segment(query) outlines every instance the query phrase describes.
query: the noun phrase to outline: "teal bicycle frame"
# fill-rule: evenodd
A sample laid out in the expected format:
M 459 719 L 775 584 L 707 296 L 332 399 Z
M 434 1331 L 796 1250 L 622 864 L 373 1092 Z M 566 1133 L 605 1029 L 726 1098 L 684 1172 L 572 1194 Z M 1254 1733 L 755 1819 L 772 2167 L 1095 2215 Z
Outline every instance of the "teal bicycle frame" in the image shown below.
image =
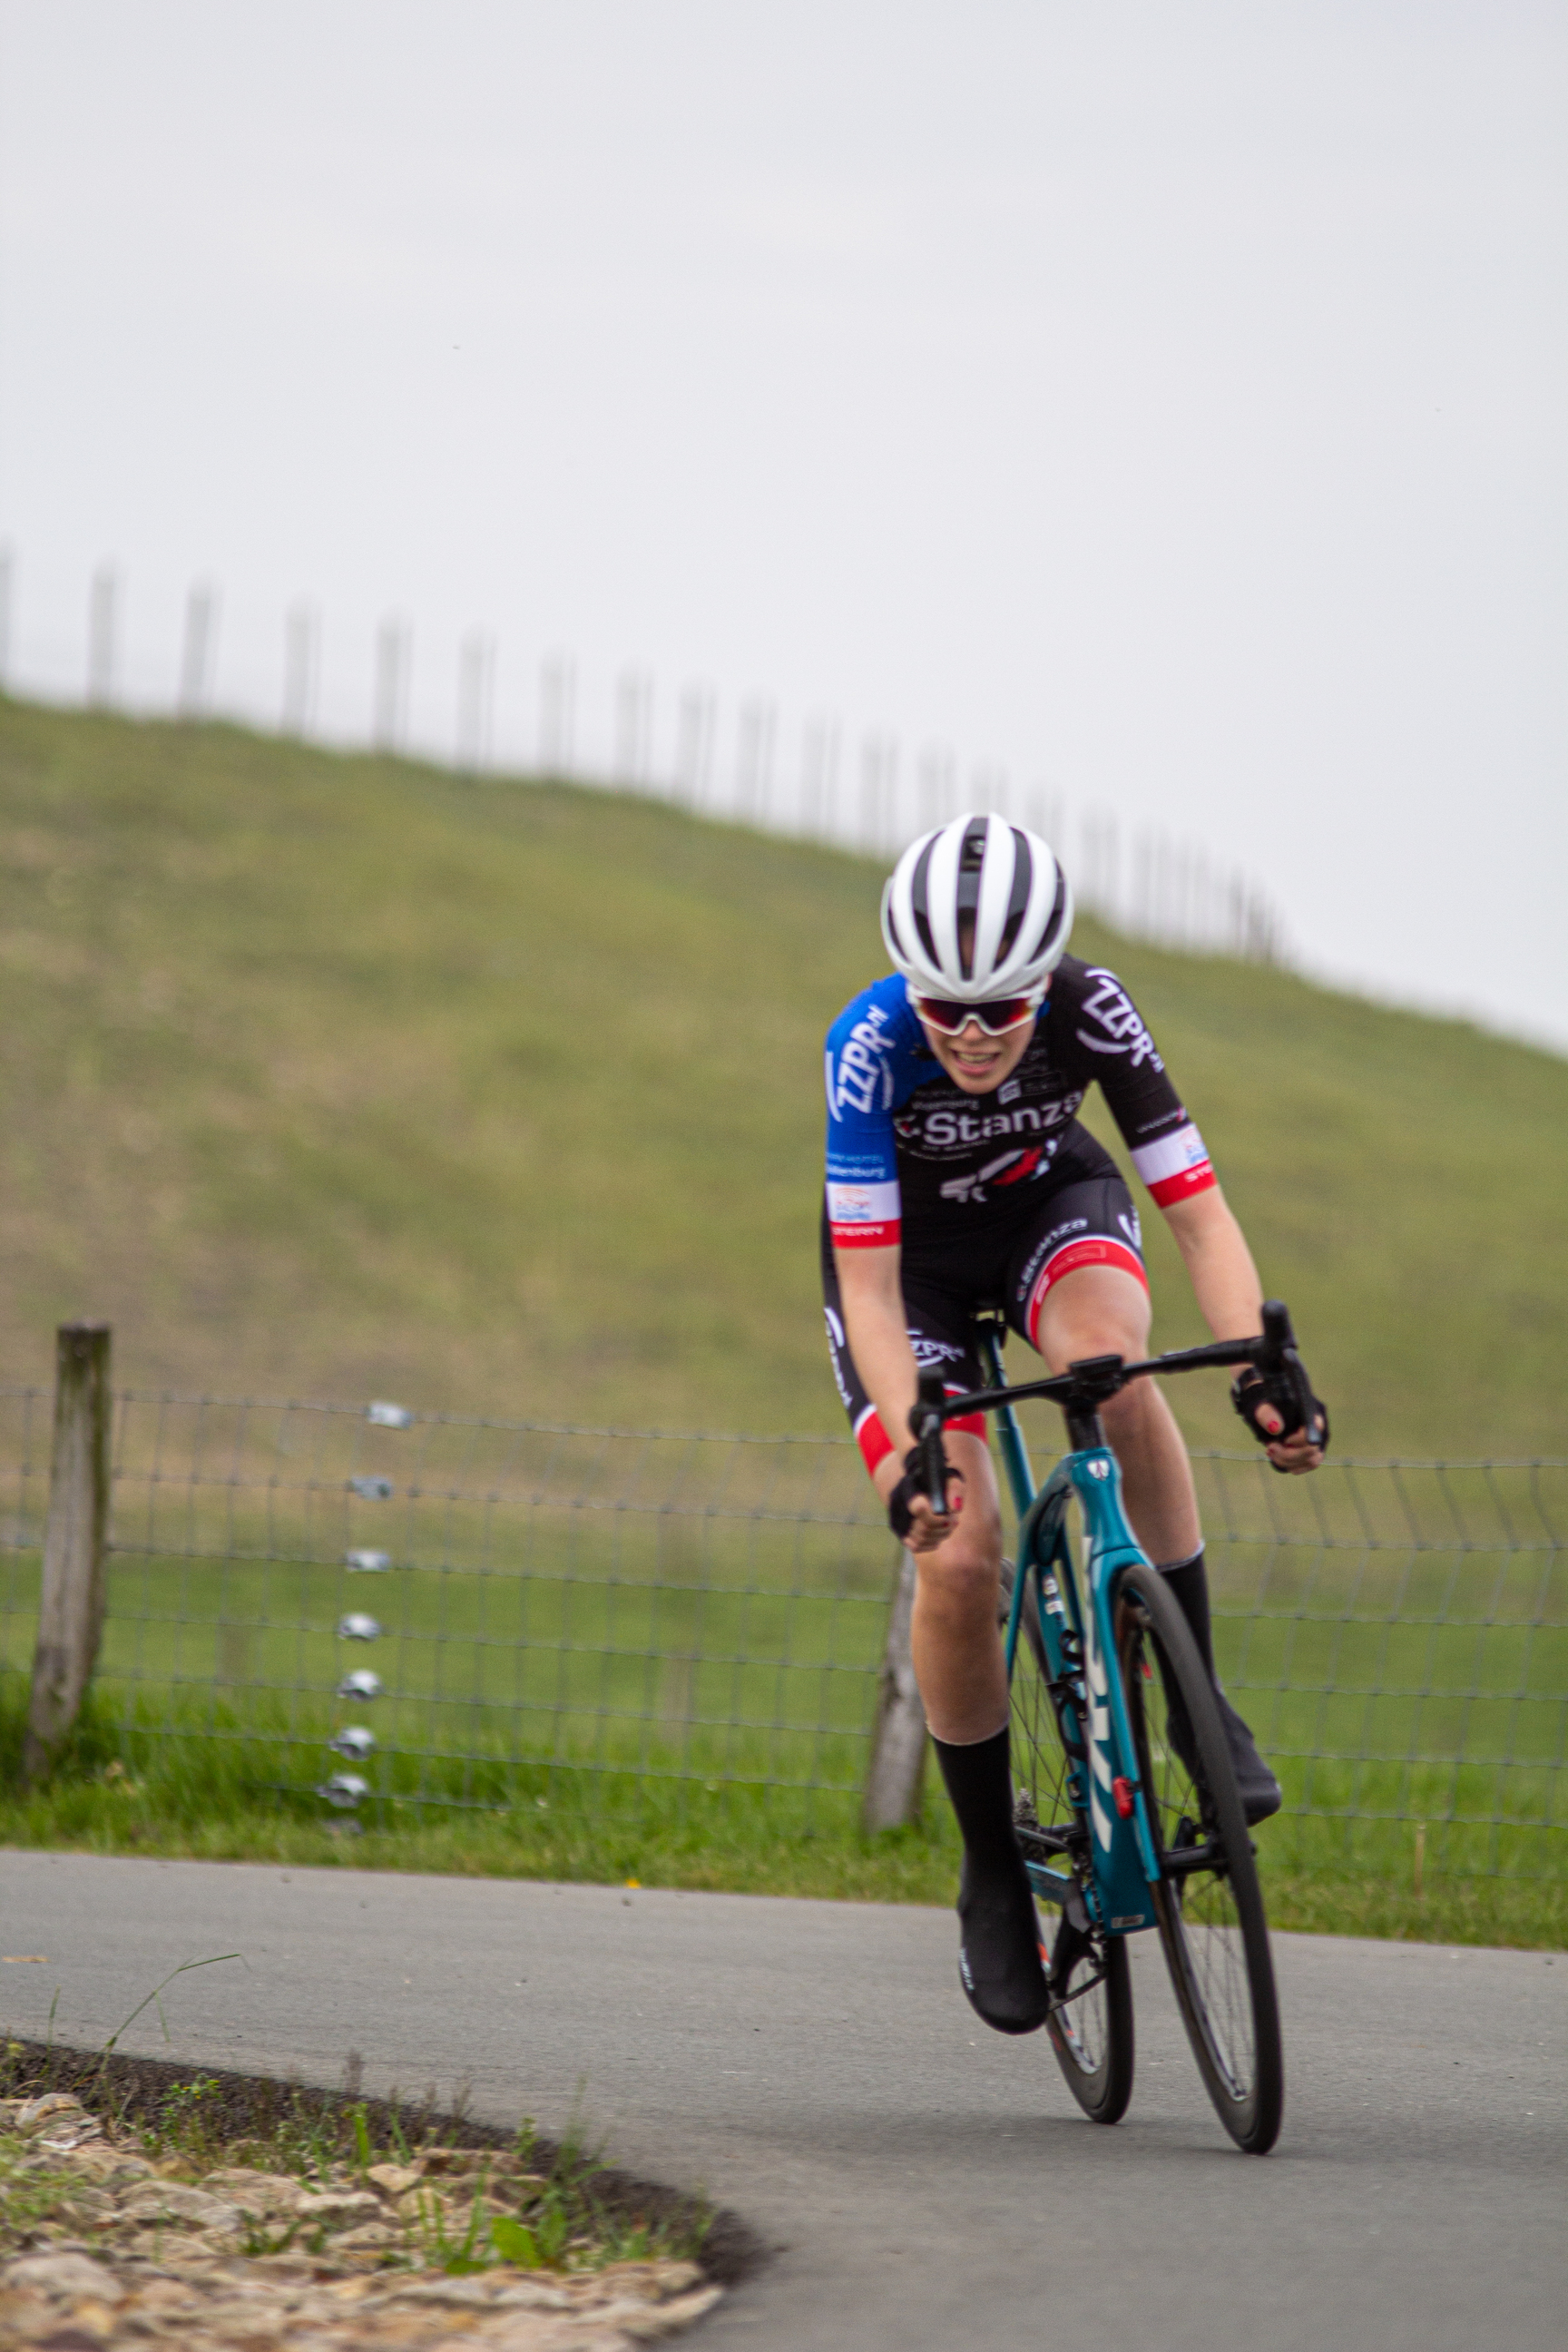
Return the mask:
M 1090 1873 L 1082 1891 L 1096 1927 L 1119 1937 L 1156 1926 L 1152 1890 L 1161 1876 L 1116 1658 L 1114 1611 L 1117 1583 L 1127 1566 L 1145 1558 L 1124 1517 L 1120 1465 L 1105 1444 L 1068 1452 L 1038 1492 L 1011 1403 L 993 1408 L 997 1437 L 1018 1520 L 1017 1559 L 1005 1638 L 1006 1671 L 1011 1683 L 1026 1607 L 1033 1606 L 1068 1763 L 1067 1792 L 1089 1832 Z M 1074 1875 L 1030 1859 L 1026 1867 L 1039 1899 L 1062 1906 L 1079 1886 Z M 1075 1576 L 1065 1523 L 1072 1495 L 1079 1498 L 1085 1532 L 1082 1592 Z M 981 1326 L 980 1354 L 992 1388 L 1005 1387 L 996 1332 Z

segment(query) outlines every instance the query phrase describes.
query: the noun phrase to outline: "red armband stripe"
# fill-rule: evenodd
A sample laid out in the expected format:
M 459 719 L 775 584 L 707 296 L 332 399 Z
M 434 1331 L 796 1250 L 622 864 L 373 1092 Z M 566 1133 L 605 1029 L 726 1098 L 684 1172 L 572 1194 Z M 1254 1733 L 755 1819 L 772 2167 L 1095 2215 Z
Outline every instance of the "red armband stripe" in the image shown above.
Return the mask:
M 1173 1202 L 1187 1198 L 1216 1186 L 1217 1181 L 1210 1161 L 1206 1159 L 1191 1167 L 1185 1168 L 1167 1178 L 1152 1183 L 1149 1189 L 1154 1202 L 1163 1208 Z
M 844 1224 L 830 1222 L 830 1234 L 835 1248 L 847 1249 L 895 1246 L 900 1244 L 901 1225 L 900 1219 L 887 1222 Z

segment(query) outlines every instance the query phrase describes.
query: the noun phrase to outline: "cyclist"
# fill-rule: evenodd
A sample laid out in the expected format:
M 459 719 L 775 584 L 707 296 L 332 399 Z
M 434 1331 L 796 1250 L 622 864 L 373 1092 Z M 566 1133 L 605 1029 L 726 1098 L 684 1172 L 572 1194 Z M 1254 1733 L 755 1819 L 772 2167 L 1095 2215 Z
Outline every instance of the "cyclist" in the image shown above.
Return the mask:
M 964 814 L 910 845 L 883 894 L 882 936 L 894 969 L 847 1005 L 826 1036 L 827 1152 L 822 1255 L 833 1371 L 853 1430 L 893 1528 L 917 1559 L 912 1656 L 934 1748 L 963 1835 L 960 1977 L 977 2013 L 1001 2032 L 1027 2032 L 1045 2021 L 1048 2002 L 1034 1905 L 1013 1824 L 1006 1679 L 996 1614 L 1003 1531 L 982 1415 L 948 1423 L 948 1510 L 939 1515 L 917 1490 L 908 1423 L 920 1370 L 939 1369 L 950 1396 L 985 1385 L 974 1344 L 973 1310 L 991 1302 L 1057 1371 L 1082 1357 L 1147 1355 L 1151 1314 L 1137 1208 L 1112 1160 L 1076 1117 L 1090 1085 L 1098 1079 L 1141 1178 L 1173 1228 L 1201 1310 L 1216 1339 L 1257 1333 L 1263 1296 L 1248 1247 L 1145 1024 L 1115 973 L 1066 954 L 1073 902 L 1066 875 L 1044 840 L 995 816 Z M 1102 1422 L 1121 1469 L 1127 1514 L 1147 1556 L 1163 1570 L 1213 1675 L 1204 1544 L 1188 1458 L 1171 1410 L 1153 1381 L 1137 1381 L 1103 1406 Z M 1315 1401 L 1309 1426 L 1289 1430 L 1250 1370 L 1235 1382 L 1235 1403 L 1281 1472 L 1315 1469 L 1328 1443 L 1328 1414 Z M 1248 1822 L 1266 1820 L 1281 1803 L 1279 1787 L 1215 1680 L 1220 1710 Z

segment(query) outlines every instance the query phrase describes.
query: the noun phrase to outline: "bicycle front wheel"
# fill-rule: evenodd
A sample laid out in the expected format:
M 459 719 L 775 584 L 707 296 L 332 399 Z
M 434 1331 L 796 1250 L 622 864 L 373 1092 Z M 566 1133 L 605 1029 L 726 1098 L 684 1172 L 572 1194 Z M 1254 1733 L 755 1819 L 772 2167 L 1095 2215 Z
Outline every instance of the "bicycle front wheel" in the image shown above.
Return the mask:
M 1061 1883 L 1062 1895 L 1047 1962 L 1055 2000 L 1046 2029 L 1061 2073 L 1079 2105 L 1091 2120 L 1107 2125 L 1121 2121 L 1131 2099 L 1134 2064 L 1134 2035 L 1130 1969 L 1124 1937 L 1102 1936 L 1091 1927 L 1082 1892 L 1089 1851 L 1087 1832 L 1068 1794 L 1068 1763 L 1049 1688 L 1049 1673 L 1033 1590 L 1026 1593 L 1011 1685 L 1013 1777 L 1016 1795 L 1015 1826 L 1026 1860 Z M 1003 1622 L 1010 1608 L 1013 1570 L 1004 1563 Z
M 1161 1875 L 1153 1893 L 1157 1924 L 1180 2011 L 1205 2087 L 1224 2126 L 1243 2151 L 1262 2154 L 1274 2146 L 1282 2120 L 1284 2087 L 1281 2035 L 1263 1901 L 1254 1855 L 1209 1675 L 1177 1603 L 1156 1570 L 1140 1561 L 1125 1570 L 1118 1591 L 1116 1633 L 1121 1678 Z

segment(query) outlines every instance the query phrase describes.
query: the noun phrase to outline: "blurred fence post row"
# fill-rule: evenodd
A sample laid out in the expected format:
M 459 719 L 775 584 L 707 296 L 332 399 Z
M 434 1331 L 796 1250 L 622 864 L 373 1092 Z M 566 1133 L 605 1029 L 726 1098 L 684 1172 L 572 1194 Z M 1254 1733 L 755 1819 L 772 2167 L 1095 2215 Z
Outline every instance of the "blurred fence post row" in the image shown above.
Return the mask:
M 637 1432 L 418 1413 L 403 1407 L 118 1393 L 106 1475 L 108 1340 L 62 1332 L 58 1393 L 0 1388 L 0 1705 L 13 1721 L 46 1686 L 67 1696 L 35 1729 L 51 1754 L 102 1633 L 77 1758 L 111 1755 L 187 1811 L 262 1801 L 319 1816 L 322 1801 L 389 1826 L 431 1809 L 501 1809 L 524 1835 L 534 1807 L 571 1806 L 601 1829 L 660 1820 L 717 1835 L 740 1814 L 780 1835 L 852 1832 L 901 1819 L 919 1790 L 923 1729 L 903 1665 L 910 1581 L 848 1439 Z M 1219 1666 L 1284 1783 L 1287 1809 L 1268 1832 L 1270 1857 L 1296 1867 L 1453 1875 L 1561 1876 L 1568 1819 L 1568 1463 L 1329 1464 L 1310 1481 L 1276 1481 L 1259 1455 L 1194 1454 L 1208 1544 Z M 34 1677 L 64 1613 L 75 1628 L 70 1674 Z
M 508 746 L 508 762 L 546 775 L 663 797 L 692 811 L 883 856 L 967 806 L 993 810 L 1047 835 L 1068 861 L 1081 904 L 1128 931 L 1162 944 L 1271 963 L 1288 960 L 1282 924 L 1267 894 L 1246 874 L 1155 828 L 1126 829 L 1104 810 L 1083 811 L 1071 827 L 1059 796 L 1046 788 L 1017 788 L 1004 769 L 983 763 L 965 768 L 950 747 L 928 744 L 909 762 L 894 737 L 876 730 L 863 737 L 858 764 L 843 758 L 839 723 L 819 713 L 804 721 L 787 759 L 774 701 L 758 693 L 742 698 L 725 736 L 715 689 L 691 683 L 672 704 L 668 736 L 660 745 L 655 679 L 628 667 L 607 688 L 601 728 L 584 727 L 576 660 L 557 653 L 539 666 L 532 740 Z M 420 742 L 419 752 L 474 776 L 499 772 L 495 719 L 499 654 L 494 635 L 476 627 L 458 646 L 452 734 L 445 745 Z M 403 754 L 411 749 L 415 637 L 408 617 L 393 614 L 375 631 L 367 740 L 383 753 Z M 286 736 L 310 737 L 320 725 L 323 668 L 321 617 L 314 605 L 299 600 L 284 614 L 279 725 Z M 204 578 L 189 590 L 173 709 L 193 720 L 216 709 L 220 600 L 217 586 Z M 108 563 L 93 574 L 89 599 L 85 696 L 90 707 L 112 708 L 121 694 L 124 582 Z M 0 548 L 0 688 L 12 678 L 15 639 L 15 561 Z

